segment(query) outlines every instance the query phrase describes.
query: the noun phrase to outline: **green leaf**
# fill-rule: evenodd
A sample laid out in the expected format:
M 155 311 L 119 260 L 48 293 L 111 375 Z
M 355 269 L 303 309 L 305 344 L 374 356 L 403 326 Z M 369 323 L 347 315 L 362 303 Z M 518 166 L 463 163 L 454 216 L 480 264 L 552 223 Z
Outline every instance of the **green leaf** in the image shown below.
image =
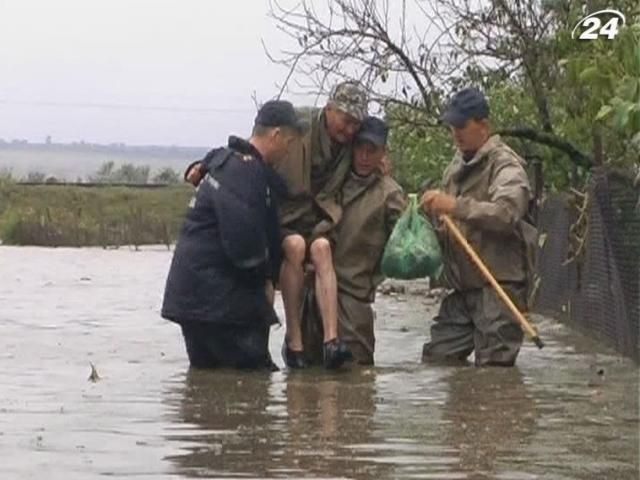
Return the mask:
M 640 132 L 640 108 L 634 108 L 636 107 L 640 107 L 639 105 L 635 105 L 633 110 L 630 115 L 629 125 L 628 125 L 630 129 L 632 134 L 634 133 L 632 132 Z
M 580 73 L 579 77 L 580 81 L 585 82 L 591 82 L 596 79 L 599 75 L 599 71 L 597 67 L 598 66 L 590 66 L 585 69 Z
M 627 103 L 620 98 L 618 97 L 614 97 L 610 100 L 610 104 L 616 109 L 618 109 L 620 108 Z
M 600 110 L 596 116 L 595 119 L 597 121 L 601 120 L 610 115 L 614 108 L 610 105 L 603 105 Z
M 614 128 L 621 132 L 625 130 L 629 122 L 629 115 L 634 104 L 620 104 L 615 110 L 615 112 L 613 120 Z
M 627 78 L 623 81 L 622 81 L 618 89 L 618 96 L 627 101 L 634 101 L 638 94 L 639 82 L 634 78 Z

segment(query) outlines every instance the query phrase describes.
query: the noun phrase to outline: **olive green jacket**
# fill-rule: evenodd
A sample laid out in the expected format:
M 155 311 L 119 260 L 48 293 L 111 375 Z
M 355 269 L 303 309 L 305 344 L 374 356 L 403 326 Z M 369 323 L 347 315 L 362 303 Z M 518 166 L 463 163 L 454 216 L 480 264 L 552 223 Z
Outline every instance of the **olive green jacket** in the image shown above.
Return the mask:
M 336 230 L 336 246 L 334 254 L 334 262 L 339 289 L 362 301 L 370 302 L 374 301 L 376 288 L 384 278 L 380 270 L 380 261 L 388 239 L 395 224 L 405 208 L 405 199 L 401 188 L 391 177 L 373 174 L 366 178 L 358 177 L 350 172 L 342 189 L 343 217 Z
M 298 109 L 298 114 L 310 123 L 310 127 L 306 134 L 293 144 L 288 155 L 276 168 L 279 174 L 285 178 L 289 192 L 288 198 L 280 204 L 280 222 L 283 230 L 295 232 L 301 223 L 315 225 L 320 222 L 316 230 L 329 231 L 341 220 L 342 212 L 339 197 L 340 189 L 350 169 L 351 159 L 351 145 L 342 145 L 332 152 L 332 145 L 325 126 L 325 118 L 323 109 Z
M 525 220 L 531 195 L 531 190 L 524 162 L 509 146 L 502 142 L 499 136 L 494 135 L 484 144 L 470 161 L 464 162 L 461 152 L 457 152 L 454 158 L 445 171 L 443 177 L 443 190 L 457 198 L 456 206 L 451 215 L 459 226 L 463 234 L 499 282 L 526 283 L 530 289 L 534 270 L 537 230 Z M 443 248 L 445 281 L 454 289 L 465 290 L 480 288 L 487 284 L 453 237 L 445 234 L 441 236 Z

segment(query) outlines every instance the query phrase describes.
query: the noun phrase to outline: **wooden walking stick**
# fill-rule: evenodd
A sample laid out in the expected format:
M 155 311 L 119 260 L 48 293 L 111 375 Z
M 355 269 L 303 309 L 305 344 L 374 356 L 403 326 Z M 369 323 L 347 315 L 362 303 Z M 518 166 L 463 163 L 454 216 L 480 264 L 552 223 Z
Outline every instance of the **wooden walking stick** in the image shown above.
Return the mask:
M 458 242 L 463 248 L 482 275 L 489 283 L 493 288 L 499 297 L 509 309 L 523 330 L 539 349 L 543 348 L 544 344 L 539 337 L 537 332 L 524 315 L 519 310 L 494 277 L 482 260 L 467 241 L 458 228 L 448 215 L 442 215 L 440 218 Z

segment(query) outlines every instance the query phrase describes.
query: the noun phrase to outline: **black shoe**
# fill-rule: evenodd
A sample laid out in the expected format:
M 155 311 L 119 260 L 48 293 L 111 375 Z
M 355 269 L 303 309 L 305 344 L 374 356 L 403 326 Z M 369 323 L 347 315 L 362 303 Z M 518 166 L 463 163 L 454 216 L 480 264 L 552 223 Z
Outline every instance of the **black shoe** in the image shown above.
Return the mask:
M 283 344 L 282 351 L 282 355 L 285 365 L 290 368 L 295 369 L 303 369 L 307 367 L 307 363 L 305 359 L 303 351 L 296 351 L 290 350 L 286 341 L 286 339 Z
M 337 338 L 324 342 L 323 347 L 323 355 L 324 365 L 326 369 L 336 369 L 342 366 L 345 362 L 353 360 L 353 355 L 347 346 L 347 345 Z
M 280 371 L 280 368 L 274 363 L 272 358 L 270 354 L 268 353 L 267 352 L 267 357 L 265 362 L 265 366 L 268 371 L 272 372 L 276 372 Z

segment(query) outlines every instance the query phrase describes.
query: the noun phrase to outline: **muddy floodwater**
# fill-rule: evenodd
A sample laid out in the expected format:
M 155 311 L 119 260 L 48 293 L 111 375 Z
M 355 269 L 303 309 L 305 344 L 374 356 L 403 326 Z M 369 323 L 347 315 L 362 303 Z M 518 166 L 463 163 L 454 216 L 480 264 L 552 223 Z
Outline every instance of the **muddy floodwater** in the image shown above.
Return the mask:
M 0 479 L 7 479 L 174 478 L 497 479 L 529 480 L 534 479 L 639 479 L 638 367 L 552 320 L 535 318 L 547 346 L 541 351 L 526 343 L 515 369 L 486 369 L 422 366 L 418 360 L 438 300 L 414 295 L 380 296 L 378 302 L 376 367 L 332 373 L 317 369 L 302 372 L 242 373 L 228 371 L 190 372 L 178 327 L 159 318 L 161 298 L 171 253 L 158 247 L 143 250 L 59 249 L 0 247 Z M 283 328 L 272 329 L 271 353 L 279 366 Z M 100 379 L 88 381 L 92 363 Z

